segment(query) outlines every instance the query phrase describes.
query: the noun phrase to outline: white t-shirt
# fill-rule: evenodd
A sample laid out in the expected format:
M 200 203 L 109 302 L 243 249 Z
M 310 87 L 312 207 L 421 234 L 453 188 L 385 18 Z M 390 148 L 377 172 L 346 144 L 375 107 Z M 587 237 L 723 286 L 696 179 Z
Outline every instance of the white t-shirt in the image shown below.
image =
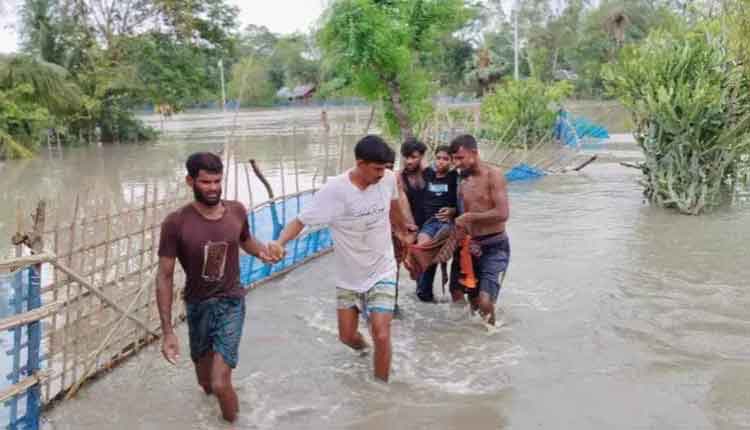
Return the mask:
M 332 234 L 337 277 L 336 287 L 359 292 L 366 292 L 379 281 L 396 275 L 396 265 L 391 236 L 390 209 L 391 202 L 398 199 L 396 179 L 393 172 L 387 170 L 383 178 L 377 183 L 361 190 L 350 181 L 350 170 L 330 179 L 314 196 L 311 202 L 300 214 L 298 218 L 304 225 L 328 225 Z

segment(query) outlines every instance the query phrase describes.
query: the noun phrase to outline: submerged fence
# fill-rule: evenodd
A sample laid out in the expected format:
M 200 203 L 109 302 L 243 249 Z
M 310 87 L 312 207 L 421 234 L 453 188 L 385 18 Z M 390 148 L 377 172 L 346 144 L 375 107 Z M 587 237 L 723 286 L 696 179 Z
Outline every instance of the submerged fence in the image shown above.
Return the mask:
M 0 361 L 5 381 L 0 387 L 0 400 L 6 403 L 0 413 L 0 423 L 10 429 L 38 427 L 40 410 L 73 395 L 89 379 L 116 366 L 123 360 L 159 338 L 159 318 L 154 294 L 161 221 L 166 215 L 192 200 L 192 192 L 179 182 L 181 171 L 172 182 L 132 185 L 114 200 L 94 193 L 77 195 L 72 203 L 49 206 L 42 200 L 34 209 L 31 227 L 24 226 L 28 208 L 19 209 L 18 226 L 13 242 L 18 246 L 17 257 L 0 263 L 0 341 L 5 352 Z M 265 191 L 251 184 L 252 162 L 239 154 L 251 150 L 236 143 L 225 144 L 225 198 L 242 201 L 250 210 L 248 220 L 253 234 L 264 242 L 277 237 L 283 225 L 294 218 L 309 202 L 319 184 L 353 164 L 352 143 L 372 128 L 372 113 L 364 126 L 359 121 L 368 117 L 355 114 L 355 123 L 330 126 L 327 122 L 313 135 L 309 128 L 285 130 L 286 137 L 305 136 L 323 155 L 322 166 L 307 184 L 301 183 L 296 148 L 291 168 L 281 157 L 278 166 L 272 166 L 280 180 L 277 185 L 280 195 L 276 198 L 269 184 Z M 484 158 L 506 169 L 510 181 L 522 168 L 554 173 L 577 161 L 577 148 L 544 141 L 530 148 L 503 148 L 492 142 L 482 142 Z M 276 265 L 266 265 L 248 255 L 241 256 L 241 282 L 249 289 L 333 249 L 328 229 L 310 229 L 287 245 L 287 257 Z M 430 144 L 445 143 L 459 133 L 474 132 L 480 127 L 478 112 L 469 108 L 466 115 L 455 119 L 448 113 L 439 113 L 420 135 Z M 184 319 L 184 306 L 180 298 L 183 278 L 179 266 L 175 278 L 174 323 Z M 285 177 L 294 178 L 291 186 Z M 262 202 L 258 195 L 268 195 Z

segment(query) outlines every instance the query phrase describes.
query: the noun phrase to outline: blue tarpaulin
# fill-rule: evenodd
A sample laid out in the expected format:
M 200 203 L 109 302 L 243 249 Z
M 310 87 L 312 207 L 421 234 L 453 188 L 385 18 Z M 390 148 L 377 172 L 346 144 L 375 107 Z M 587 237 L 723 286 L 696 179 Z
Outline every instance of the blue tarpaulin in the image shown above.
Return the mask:
M 274 265 L 266 265 L 255 257 L 244 255 L 240 258 L 241 283 L 247 287 L 275 273 L 285 270 L 314 255 L 331 248 L 332 242 L 329 229 L 321 229 L 302 234 L 295 240 L 287 244 L 285 259 Z M 284 225 L 295 218 L 299 213 L 312 198 L 314 192 L 310 191 L 276 201 L 273 205 L 267 204 L 255 209 L 249 216 L 250 229 L 254 236 L 264 243 L 277 238 Z

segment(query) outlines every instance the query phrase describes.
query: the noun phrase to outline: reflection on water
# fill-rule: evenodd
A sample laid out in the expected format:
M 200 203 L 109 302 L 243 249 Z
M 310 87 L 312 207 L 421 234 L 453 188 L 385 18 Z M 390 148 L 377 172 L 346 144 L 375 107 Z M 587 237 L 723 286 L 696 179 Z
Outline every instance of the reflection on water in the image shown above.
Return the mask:
M 432 305 L 416 302 L 413 283 L 402 275 L 401 316 L 393 325 L 394 351 L 392 384 L 382 385 L 371 378 L 371 356 L 359 357 L 338 343 L 330 257 L 325 257 L 249 294 L 246 327 L 235 377 L 241 404 L 241 418 L 236 428 L 283 429 L 314 428 L 380 429 L 384 428 L 571 429 L 750 429 L 750 322 L 747 283 L 750 273 L 743 251 L 750 240 L 749 208 L 735 207 L 702 217 L 679 216 L 644 205 L 636 171 L 620 166 L 617 161 L 637 156 L 633 148 L 624 143 L 600 150 L 608 155 L 577 174 L 547 177 L 537 182 L 512 185 L 510 233 L 514 256 L 498 306 L 502 327 L 492 334 L 466 316 L 465 310 L 444 303 Z M 186 353 L 176 369 L 165 363 L 155 345 L 81 391 L 78 397 L 48 413 L 47 429 L 179 429 L 186 428 L 223 429 L 215 399 L 201 395 Z M 157 175 L 178 178 L 185 154 L 211 144 L 167 141 L 153 147 L 104 149 L 105 164 L 78 173 L 113 170 L 112 190 Z M 252 156 L 271 165 L 278 164 L 279 147 L 260 137 L 246 137 L 242 156 Z M 300 140 L 295 148 L 306 151 L 302 169 L 308 181 L 321 166 L 320 145 Z M 69 168 L 61 181 L 75 183 L 75 168 Z M 184 325 L 179 334 L 185 352 L 187 339 Z

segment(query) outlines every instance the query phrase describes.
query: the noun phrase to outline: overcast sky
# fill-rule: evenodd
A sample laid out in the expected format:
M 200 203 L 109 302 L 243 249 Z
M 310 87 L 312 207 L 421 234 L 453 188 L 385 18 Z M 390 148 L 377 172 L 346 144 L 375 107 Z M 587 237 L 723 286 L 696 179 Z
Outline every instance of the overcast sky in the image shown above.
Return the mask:
M 291 33 L 297 31 L 305 31 L 317 20 L 323 9 L 324 0 L 228 0 L 229 3 L 238 6 L 241 12 L 239 18 L 242 27 L 248 24 L 264 25 L 276 33 Z M 17 33 L 16 28 L 17 14 L 16 5 L 19 0 L 0 0 L 0 52 L 6 53 L 17 51 Z
M 240 7 L 239 20 L 242 28 L 248 24 L 264 25 L 269 28 L 272 32 L 285 34 L 297 31 L 305 31 L 318 20 L 325 6 L 331 0 L 226 0 L 231 4 Z M 0 0 L 0 53 L 14 52 L 18 50 L 17 39 L 17 4 L 20 4 L 21 0 Z M 502 0 L 506 12 L 514 0 Z M 566 2 L 564 0 L 550 0 L 559 7 Z

